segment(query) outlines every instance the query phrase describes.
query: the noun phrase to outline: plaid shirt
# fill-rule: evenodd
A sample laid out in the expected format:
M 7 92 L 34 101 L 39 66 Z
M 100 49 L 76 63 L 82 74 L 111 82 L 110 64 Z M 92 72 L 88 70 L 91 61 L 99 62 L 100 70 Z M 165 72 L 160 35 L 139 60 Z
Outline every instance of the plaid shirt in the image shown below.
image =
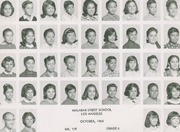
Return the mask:
M 103 72 L 102 76 L 105 77 L 119 77 L 119 72 L 115 70 L 113 71 L 112 71 L 108 69 L 104 72 Z

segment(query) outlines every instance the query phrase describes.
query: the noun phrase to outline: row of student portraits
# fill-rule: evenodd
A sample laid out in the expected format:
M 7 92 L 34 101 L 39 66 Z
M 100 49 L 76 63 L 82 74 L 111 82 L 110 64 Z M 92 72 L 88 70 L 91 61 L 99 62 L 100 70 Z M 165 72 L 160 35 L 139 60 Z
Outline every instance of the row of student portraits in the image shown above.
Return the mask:
M 83 21 L 96 21 L 100 20 L 105 21 L 117 21 L 122 20 L 133 21 L 140 20 L 140 14 L 142 13 L 144 17 L 143 20 L 148 20 L 152 21 L 157 20 L 161 20 L 161 18 L 165 18 L 163 19 L 169 21 L 179 20 L 179 12 L 180 12 L 179 8 L 180 4 L 178 0 L 142 0 L 144 1 L 138 0 L 106 0 L 101 3 L 101 6 L 99 0 L 84 0 L 80 1 L 74 0 L 60 0 L 62 1 L 54 0 L 42 0 L 38 1 L 28 0 L 20 0 L 20 2 L 15 1 L 11 0 L 3 0 L 0 4 L 1 4 L 0 11 L 1 18 L 0 20 L 12 22 L 16 16 L 17 11 L 19 15 L 19 21 L 37 21 L 39 17 L 41 21 L 42 20 L 47 21 L 57 20 L 57 18 L 61 18 L 62 21 L 77 21 L 79 17 Z M 81 8 L 81 13 L 78 13 L 78 8 Z M 102 7 L 101 10 L 102 13 L 100 17 L 100 7 Z M 18 2 L 18 8 L 16 8 Z M 143 3 L 141 6 L 141 1 Z M 160 8 L 163 7 L 163 10 Z
M 57 25 L 42 25 L 38 26 L 34 25 L 26 26 L 28 25 L 21 25 L 18 27 L 15 25 L 1 25 L 0 30 L 0 39 L 1 43 L 0 45 L 0 49 L 17 49 L 15 48 L 24 49 L 55 49 L 59 48 L 64 49 L 74 49 L 76 50 L 81 47 L 81 49 L 122 49 L 120 48 L 127 49 L 163 49 L 161 48 L 168 49 L 180 49 L 180 42 L 179 35 L 180 25 L 163 25 L 165 26 L 157 25 L 144 25 L 126 24 L 122 26 L 122 28 L 118 25 L 104 25 L 100 26 L 96 25 L 81 25 L 81 28 L 77 25 L 60 25 L 60 27 Z M 164 40 L 161 39 L 164 38 Z

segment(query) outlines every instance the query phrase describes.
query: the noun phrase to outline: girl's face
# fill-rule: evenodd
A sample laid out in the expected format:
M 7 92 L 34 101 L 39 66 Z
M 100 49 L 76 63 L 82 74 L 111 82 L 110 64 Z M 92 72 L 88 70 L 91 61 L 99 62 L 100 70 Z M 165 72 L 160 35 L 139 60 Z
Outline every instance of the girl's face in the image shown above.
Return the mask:
M 66 8 L 66 12 L 70 15 L 72 15 L 74 12 L 74 5 L 70 5 Z
M 33 71 L 35 63 L 34 60 L 31 59 L 27 60 L 27 62 L 25 64 L 27 70 L 29 71 Z
M 47 60 L 46 67 L 49 72 L 53 72 L 55 68 L 55 62 L 53 58 L 52 60 L 48 61 Z
M 108 93 L 109 97 L 114 98 L 117 92 L 117 91 L 116 87 L 110 87 L 108 91 Z
M 137 32 L 135 31 L 130 33 L 129 32 L 128 37 L 130 41 L 135 42 L 137 39 Z
M 178 42 L 179 38 L 179 33 L 178 32 L 174 32 L 170 34 L 169 38 L 171 43 L 176 44 Z
M 11 72 L 13 68 L 13 61 L 6 61 L 5 66 L 5 71 L 7 72 Z
M 87 6 L 87 13 L 89 16 L 93 16 L 95 13 L 95 5 L 93 3 L 89 3 Z
M 114 15 L 116 13 L 117 9 L 117 4 L 114 2 L 110 2 L 107 9 L 110 14 Z
M 67 92 L 69 98 L 71 99 L 75 99 L 76 91 L 77 90 L 73 89 L 69 91 L 68 90 L 68 94 Z
M 55 8 L 51 5 L 49 4 L 46 8 L 46 13 L 48 16 L 52 16 L 54 14 L 55 10 Z
M 87 39 L 90 44 L 94 44 L 95 40 L 96 40 L 96 36 L 95 32 L 89 32 L 87 36 Z
M 178 10 L 177 6 L 173 3 L 171 3 L 168 9 L 169 14 L 171 17 L 175 17 L 176 15 Z
M 67 33 L 66 38 L 68 43 L 73 44 L 75 42 L 76 38 L 76 36 L 74 32 L 70 32 L 72 33 Z
M 30 101 L 33 99 L 34 95 L 34 93 L 32 89 L 28 89 L 30 90 L 26 91 L 26 99 Z
M 135 70 L 136 66 L 137 65 L 135 60 L 133 60 L 129 62 L 129 66 L 130 70 Z
M 111 69 L 109 70 L 114 71 L 116 67 L 116 59 L 111 59 L 109 63 L 108 64 L 108 69 Z
M 134 87 L 131 88 L 133 89 L 129 91 L 130 95 L 129 93 L 129 98 L 133 100 L 134 99 L 137 97 L 137 93 L 138 93 L 137 89 Z
M 175 88 L 173 88 L 172 91 L 172 99 L 178 99 L 180 95 L 180 91 Z
M 75 67 L 75 60 L 72 58 L 70 58 L 68 59 L 66 64 L 67 68 L 68 69 L 72 71 L 74 71 Z
M 150 121 L 151 126 L 155 127 L 156 126 L 158 122 L 158 118 L 156 116 L 152 116 L 152 114 L 149 119 Z
M 55 40 L 55 34 L 52 32 L 48 32 L 46 36 L 45 35 L 45 40 L 47 44 L 52 45 L 53 45 L 53 44 Z
M 128 5 L 128 13 L 131 14 L 135 14 L 136 10 L 136 6 L 134 2 L 130 2 Z
M 29 116 L 25 118 L 25 121 L 26 127 L 30 128 L 33 124 L 33 118 L 30 116 Z
M 94 100 L 96 94 L 95 89 L 94 87 L 89 87 L 88 90 L 88 97 L 90 100 Z
M 149 8 L 149 12 L 151 15 L 155 15 L 157 11 L 157 4 L 155 3 L 153 3 L 149 5 L 148 10 Z
M 171 124 L 173 127 L 177 127 L 179 125 L 180 121 L 179 117 L 177 116 L 173 117 L 171 119 Z
M 149 43 L 151 44 L 155 44 L 155 43 L 157 40 L 157 33 L 155 31 L 151 31 L 148 35 L 147 38 Z
M 25 14 L 29 16 L 31 16 L 33 12 L 33 4 L 31 3 L 32 4 L 27 4 L 24 10 Z
M 6 17 L 10 17 L 12 13 L 12 9 L 10 5 L 8 4 L 7 3 L 4 7 L 3 11 L 4 13 L 5 18 Z
M 169 64 L 171 69 L 174 70 L 178 70 L 179 66 L 179 62 L 177 58 L 175 57 L 173 57 L 170 62 L 170 64 Z
M 49 88 L 46 93 L 47 93 L 47 99 L 52 100 L 54 99 L 55 94 L 55 90 L 53 88 Z
M 5 93 L 5 96 L 7 100 L 11 100 L 13 97 L 13 90 L 12 89 L 8 89 Z
M 11 44 L 13 40 L 13 32 L 9 31 L 5 33 L 4 38 L 6 43 Z
M 152 58 L 149 63 L 150 69 L 155 70 L 157 69 L 158 65 L 158 60 L 156 58 Z
M 114 43 L 116 36 L 115 32 L 113 32 L 111 36 L 110 34 L 108 37 L 108 42 L 113 43 Z
M 88 71 L 93 72 L 95 71 L 96 66 L 96 62 L 93 60 L 91 60 L 87 65 L 87 67 Z
M 32 34 L 34 33 L 30 31 L 25 37 L 26 43 L 28 44 L 32 44 L 34 42 L 35 38 L 34 34 Z

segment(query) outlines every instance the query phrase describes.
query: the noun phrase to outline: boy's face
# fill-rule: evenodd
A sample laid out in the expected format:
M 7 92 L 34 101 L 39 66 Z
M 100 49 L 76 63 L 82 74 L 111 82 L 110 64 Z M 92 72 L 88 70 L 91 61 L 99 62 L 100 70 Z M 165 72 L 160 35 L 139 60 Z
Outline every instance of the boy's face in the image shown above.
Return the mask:
M 75 99 L 76 91 L 75 89 L 71 89 L 73 90 L 69 90 L 67 94 L 67 96 L 71 99 Z
M 4 121 L 5 121 L 5 127 L 9 129 L 10 130 L 13 128 L 15 121 L 14 115 L 10 114 L 6 114 Z
M 128 35 L 128 39 L 133 42 L 135 42 L 137 39 L 137 32 L 135 30 L 134 32 L 130 32 Z
M 70 15 L 72 15 L 74 12 L 74 5 L 72 4 L 73 5 L 68 5 L 67 9 L 66 7 L 66 12 Z
M 155 15 L 157 11 L 157 4 L 155 3 L 153 3 L 149 5 L 148 8 L 149 12 L 151 15 Z
M 114 15 L 116 12 L 117 8 L 117 4 L 114 2 L 110 2 L 108 5 L 107 9 L 110 14 Z
M 7 72 L 11 72 L 13 67 L 13 61 L 6 61 L 5 65 L 5 69 Z
M 55 40 L 55 36 L 53 32 L 48 32 L 46 36 L 45 37 L 46 43 L 50 45 L 54 45 L 53 44 Z
M 117 91 L 116 87 L 110 87 L 108 91 L 108 95 L 112 98 L 114 98 L 117 92 Z
M 67 69 L 72 70 L 70 71 L 74 71 L 75 67 L 75 60 L 73 58 L 69 58 L 66 63 Z
M 170 41 L 175 44 L 178 42 L 179 38 L 179 33 L 175 32 L 174 32 L 170 34 Z
M 5 33 L 4 38 L 6 43 L 11 44 L 13 40 L 13 33 L 10 31 L 9 31 Z
M 29 16 L 31 16 L 33 12 L 33 4 L 31 3 L 32 4 L 27 4 L 25 8 L 24 9 L 25 14 Z
M 107 63 L 108 67 L 108 69 L 111 69 L 109 70 L 114 71 L 116 67 L 116 59 L 111 59 L 109 63 Z
M 53 59 L 49 61 L 47 61 L 46 66 L 46 67 L 49 72 L 53 72 L 55 68 L 55 60 Z
M 34 60 L 31 59 L 27 60 L 27 62 L 25 64 L 27 70 L 29 71 L 33 71 L 35 63 Z
M 159 92 L 157 87 L 155 86 L 151 87 L 151 88 L 149 92 L 149 96 L 153 99 L 157 99 Z
M 94 44 L 95 40 L 96 40 L 96 36 L 95 32 L 89 32 L 87 36 L 87 39 L 90 44 Z

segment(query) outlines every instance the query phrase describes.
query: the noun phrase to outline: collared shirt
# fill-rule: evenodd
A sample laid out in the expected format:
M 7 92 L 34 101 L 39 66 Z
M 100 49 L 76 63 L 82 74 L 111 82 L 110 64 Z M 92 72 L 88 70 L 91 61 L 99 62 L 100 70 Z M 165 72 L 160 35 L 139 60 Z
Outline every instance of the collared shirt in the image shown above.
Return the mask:
M 37 77 L 37 72 L 33 71 L 28 71 L 27 69 L 18 76 L 23 77 Z
M 173 75 L 170 70 L 165 70 L 164 75 L 166 77 L 179 77 L 180 75 L 180 70 L 177 71 L 177 76 L 173 76 Z
M 136 105 L 139 104 L 140 101 L 138 97 L 137 97 L 134 99 L 133 100 L 126 96 L 124 98 L 124 104 L 132 105 Z
M 118 49 L 117 45 L 115 43 L 111 43 L 105 42 L 105 43 L 102 47 L 102 49 Z
M 87 71 L 86 73 L 85 71 L 85 75 L 84 73 L 82 77 L 98 77 L 98 76 L 95 72 L 91 72 Z
M 125 16 L 124 14 L 124 20 L 126 20 L 133 21 L 138 20 L 137 15 L 138 14 L 132 14 L 134 15 L 130 14 L 126 14 Z
M 87 42 L 80 47 L 83 49 L 98 49 L 99 45 L 98 47 L 98 44 L 94 43 L 95 44 L 89 44 L 91 43 Z
M 40 104 L 43 105 L 57 105 L 57 102 L 53 100 L 50 101 L 46 99 L 43 100 L 43 102 L 42 100 Z
M 33 127 L 29 128 L 26 127 L 22 129 L 21 132 L 36 132 L 35 128 L 31 128 Z
M 104 21 L 119 21 L 119 16 L 115 14 L 111 14 L 109 13 L 105 15 L 102 19 Z
M 115 70 L 113 71 L 112 71 L 108 69 L 107 70 L 103 72 L 102 76 L 105 77 L 119 77 L 119 72 Z
M 4 130 L 7 132 L 16 132 L 16 130 L 14 129 L 9 130 L 8 128 L 4 127 Z
M 140 45 L 136 43 L 129 40 L 128 39 L 128 43 L 127 41 L 123 46 L 123 49 L 140 49 Z
M 71 14 L 73 15 L 69 15 L 68 13 L 65 13 L 62 17 L 62 21 L 77 21 L 78 19 L 75 15 Z
M 75 71 L 71 71 L 68 69 L 65 70 L 65 71 L 61 73 L 61 77 L 77 77 L 77 73 Z
M 20 20 L 18 21 L 37 21 L 37 18 L 35 16 L 31 16 L 30 19 L 25 15 L 24 15 L 18 19 Z
M 42 77 L 57 77 L 58 75 L 58 73 L 54 71 L 51 73 L 50 73 L 47 71 L 40 76 Z
M 150 97 L 149 97 L 145 99 L 144 99 L 143 103 L 146 104 L 160 104 L 161 103 L 160 99 L 157 98 L 157 100 L 155 100 Z
M 16 73 L 13 72 L 9 74 L 8 72 L 7 74 L 4 70 L 4 72 L 0 74 L 0 77 L 16 77 Z
M 102 100 L 102 104 L 105 105 L 110 105 L 119 104 L 119 99 L 115 97 L 113 98 L 112 98 L 108 96 L 106 99 Z
M 160 20 L 160 18 L 158 16 L 150 14 L 149 12 L 144 18 L 144 20 Z
M 66 99 L 66 101 L 65 99 L 62 103 L 62 105 L 77 105 L 78 103 L 76 100 L 72 99 L 71 100 L 68 96 Z
M 22 49 L 36 49 L 38 48 L 33 46 L 31 47 L 20 45 L 19 48 Z
M 171 99 L 167 99 L 166 103 L 164 104 L 171 105 L 180 105 L 180 99 L 178 99 L 175 101 Z
M 22 106 L 23 105 L 35 105 L 36 103 L 33 99 L 30 101 L 25 98 L 21 101 Z
M 167 49 L 179 49 L 180 48 L 180 44 L 176 43 L 177 44 L 174 44 L 170 42 L 168 42 L 165 46 L 164 44 L 164 48 Z
M 71 44 L 67 43 L 63 44 L 61 44 L 61 48 L 64 49 L 73 49 L 78 48 L 78 45 L 76 41 L 75 43 Z
M 179 17 L 177 15 L 174 17 L 172 17 L 168 15 L 165 17 L 165 20 L 172 21 L 179 20 Z
M 144 45 L 144 49 L 158 49 L 156 45 L 156 44 L 147 43 Z
M 82 100 L 82 105 L 98 105 L 99 103 L 98 99 L 94 100 L 95 99 L 91 100 L 88 98 L 86 100 Z
M 15 45 L 11 43 L 12 44 L 8 44 L 4 41 L 1 45 L 0 43 L 0 49 L 16 49 L 16 46 Z
M 144 76 L 147 77 L 156 77 L 160 76 L 160 73 L 156 70 L 149 69 L 145 72 Z
M 96 16 L 82 16 L 81 19 L 83 21 L 97 21 L 98 20 Z

